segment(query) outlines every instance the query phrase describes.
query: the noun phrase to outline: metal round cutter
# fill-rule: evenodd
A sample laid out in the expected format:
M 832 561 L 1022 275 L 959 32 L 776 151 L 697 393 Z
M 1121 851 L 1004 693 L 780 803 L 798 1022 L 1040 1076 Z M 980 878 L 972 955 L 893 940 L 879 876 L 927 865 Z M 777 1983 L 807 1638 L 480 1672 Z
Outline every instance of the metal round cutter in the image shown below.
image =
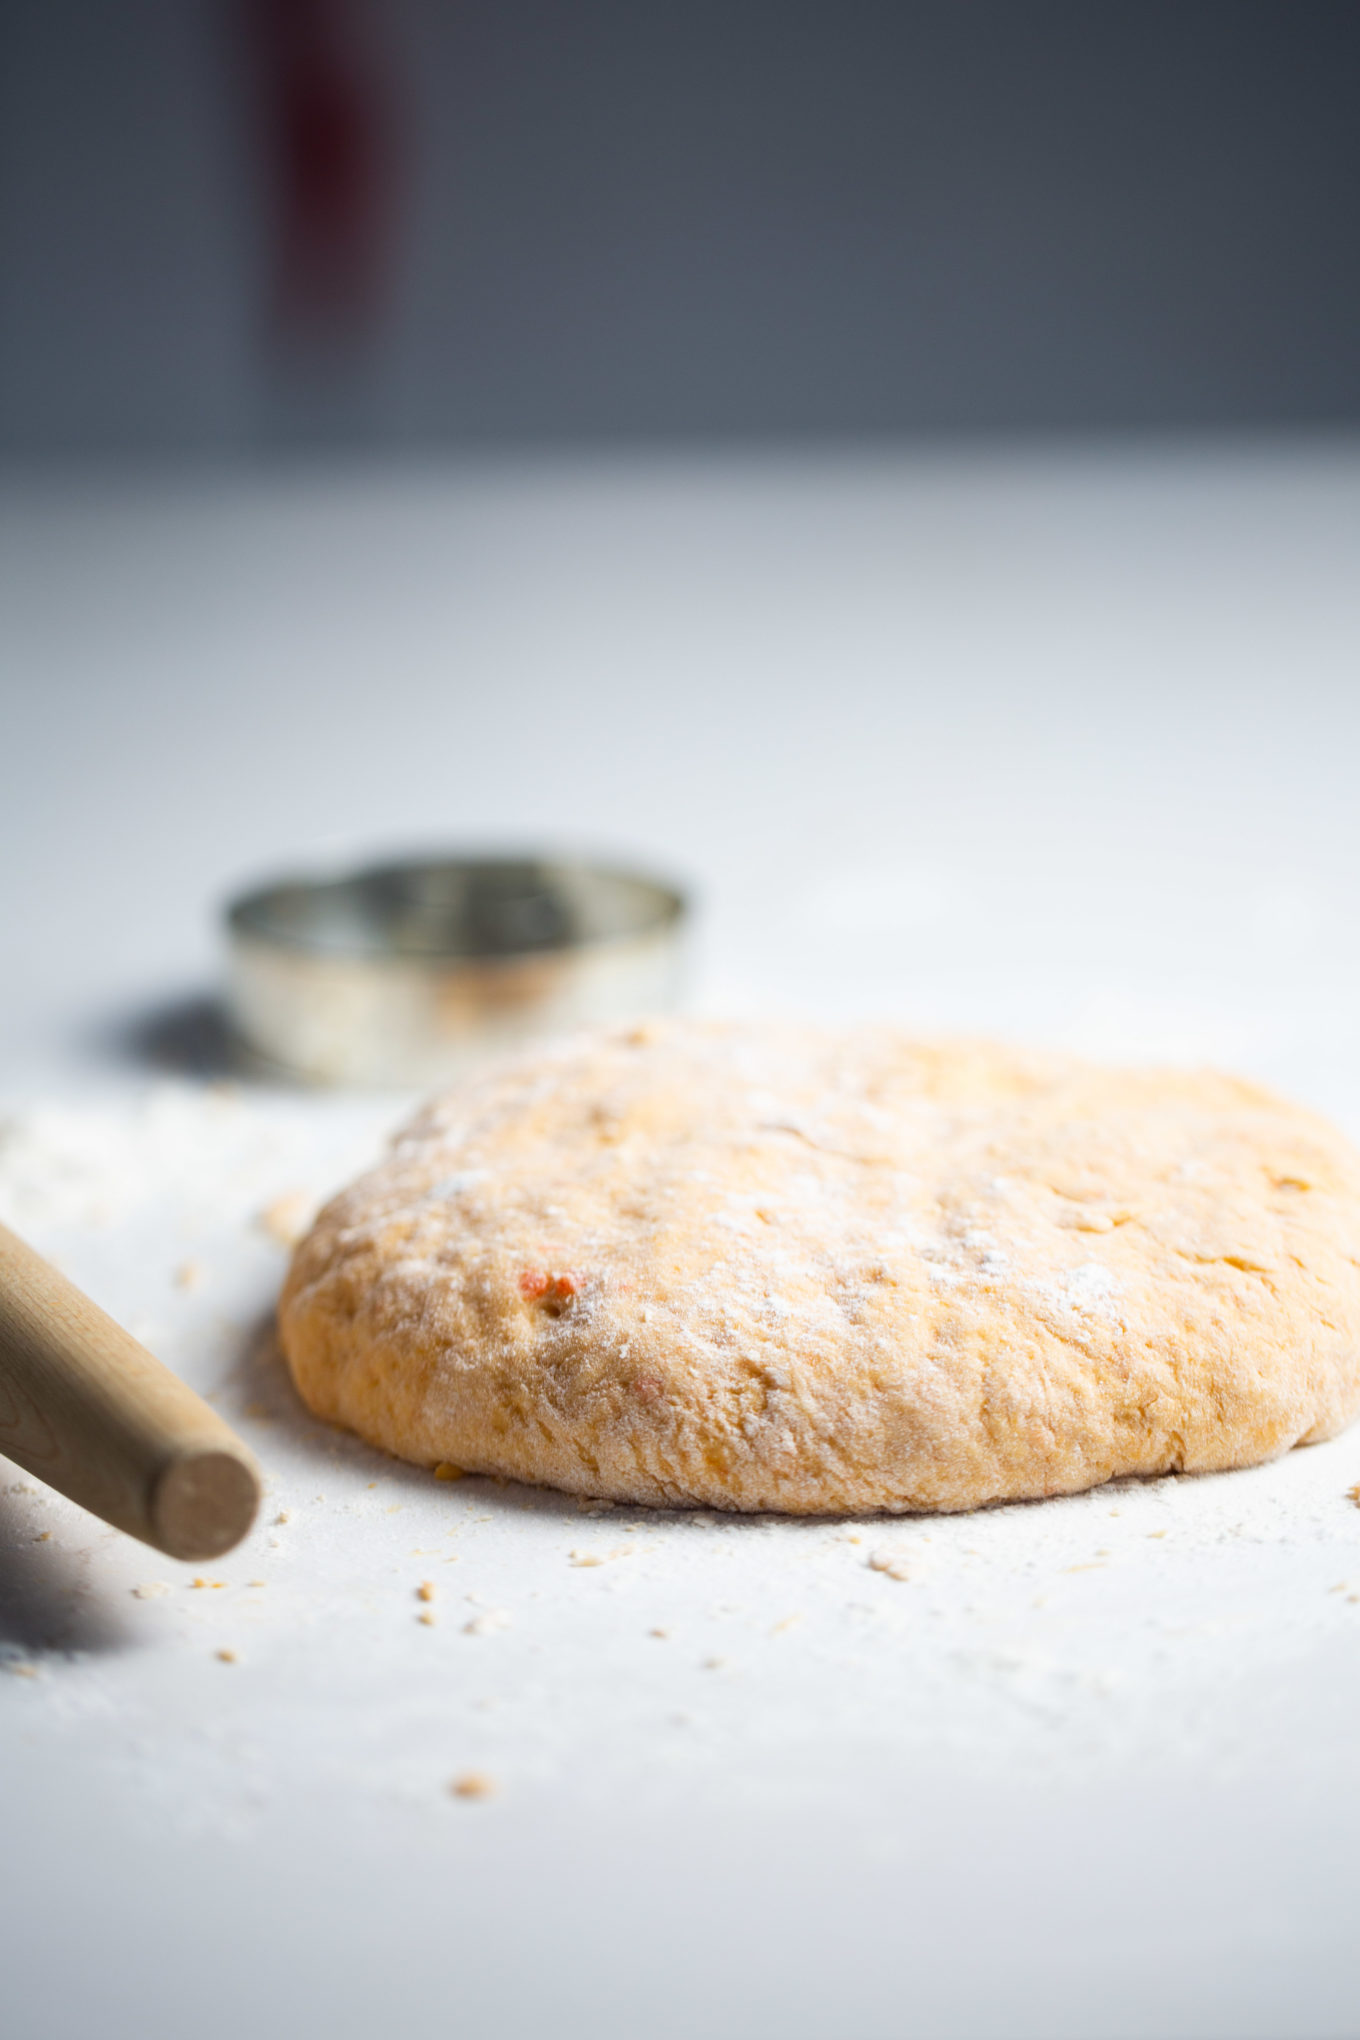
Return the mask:
M 275 1066 L 316 1082 L 431 1087 L 526 1039 L 598 1021 L 668 1008 L 677 996 L 685 898 L 673 887 L 633 872 L 564 859 L 466 856 L 387 864 L 340 877 L 286 879 L 239 897 L 227 909 L 230 950 L 229 999 L 233 1022 L 246 1045 Z

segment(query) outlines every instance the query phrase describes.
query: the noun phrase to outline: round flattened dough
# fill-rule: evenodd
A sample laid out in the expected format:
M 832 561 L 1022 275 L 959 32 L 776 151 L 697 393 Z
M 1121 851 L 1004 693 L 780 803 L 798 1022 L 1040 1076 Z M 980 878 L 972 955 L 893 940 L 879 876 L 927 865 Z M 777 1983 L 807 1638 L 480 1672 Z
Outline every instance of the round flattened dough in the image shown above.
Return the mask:
M 389 1159 L 333 1200 L 297 1251 L 279 1308 L 284 1349 L 310 1408 L 401 1457 L 633 1501 L 796 1513 L 943 1510 L 1079 1490 L 1120 1475 L 1242 1467 L 1341 1430 L 1360 1404 L 1360 1157 L 1325 1123 L 1251 1085 L 1212 1073 L 1113 1071 L 978 1043 L 926 1044 L 883 1029 L 846 1032 L 676 1022 L 599 1034 L 496 1071 L 431 1104 L 396 1140 Z

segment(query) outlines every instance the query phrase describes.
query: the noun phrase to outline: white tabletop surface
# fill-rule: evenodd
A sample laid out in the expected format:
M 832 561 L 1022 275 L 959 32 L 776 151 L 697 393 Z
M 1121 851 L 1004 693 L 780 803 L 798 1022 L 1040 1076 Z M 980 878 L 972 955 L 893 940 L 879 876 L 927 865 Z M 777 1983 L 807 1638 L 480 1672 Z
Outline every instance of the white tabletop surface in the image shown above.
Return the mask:
M 702 899 L 691 992 L 697 1006 L 988 1029 L 1108 1055 L 1219 1061 L 1267 1079 L 1360 1129 L 1360 452 L 1249 447 L 1192 453 L 628 463 L 261 479 L 13 482 L 2 497 L 0 1217 L 26 1232 L 240 1425 L 269 1473 L 268 1507 L 247 1547 L 207 1569 L 164 1561 L 5 1467 L 0 1485 L 0 1748 L 8 1873 L 0 1936 L 6 2030 L 22 2040 L 469 2033 L 602 2039 L 1333 2040 L 1360 2032 L 1360 1507 L 1360 1432 L 1242 1475 L 1161 1481 L 946 1521 L 788 1523 L 606 1510 L 484 1481 L 439 1484 L 312 1423 L 293 1398 L 267 1334 L 284 1252 L 260 1214 L 319 1196 L 374 1153 L 403 1100 L 295 1095 L 221 1077 L 195 1004 L 215 982 L 214 903 L 251 876 L 409 846 L 535 841 L 620 852 L 689 879 Z M 466 1772 L 491 1781 L 485 1798 L 449 1791 Z

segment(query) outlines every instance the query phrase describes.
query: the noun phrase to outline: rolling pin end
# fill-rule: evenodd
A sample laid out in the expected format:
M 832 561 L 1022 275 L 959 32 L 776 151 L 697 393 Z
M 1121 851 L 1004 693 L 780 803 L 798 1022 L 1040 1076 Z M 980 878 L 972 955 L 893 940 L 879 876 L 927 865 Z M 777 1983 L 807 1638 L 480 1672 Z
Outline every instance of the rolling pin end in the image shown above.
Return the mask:
M 180 1559 L 205 1561 L 219 1557 L 243 1540 L 257 1515 L 261 1494 L 259 1474 L 247 1458 L 219 1448 L 186 1452 L 169 1461 L 157 1479 L 149 1502 L 153 1543 L 169 1555 Z

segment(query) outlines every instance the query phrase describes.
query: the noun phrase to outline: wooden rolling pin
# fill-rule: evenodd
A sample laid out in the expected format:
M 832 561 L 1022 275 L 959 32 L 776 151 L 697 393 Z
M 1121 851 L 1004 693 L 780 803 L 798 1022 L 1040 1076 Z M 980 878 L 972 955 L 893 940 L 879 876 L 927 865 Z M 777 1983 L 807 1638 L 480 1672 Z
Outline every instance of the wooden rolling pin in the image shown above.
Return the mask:
M 226 1424 L 204 1402 L 44 1259 L 0 1225 L 0 1452 L 101 1519 L 178 1559 L 205 1560 L 219 1556 L 243 1539 L 252 1522 L 260 1499 L 260 1477 L 251 1456 Z

